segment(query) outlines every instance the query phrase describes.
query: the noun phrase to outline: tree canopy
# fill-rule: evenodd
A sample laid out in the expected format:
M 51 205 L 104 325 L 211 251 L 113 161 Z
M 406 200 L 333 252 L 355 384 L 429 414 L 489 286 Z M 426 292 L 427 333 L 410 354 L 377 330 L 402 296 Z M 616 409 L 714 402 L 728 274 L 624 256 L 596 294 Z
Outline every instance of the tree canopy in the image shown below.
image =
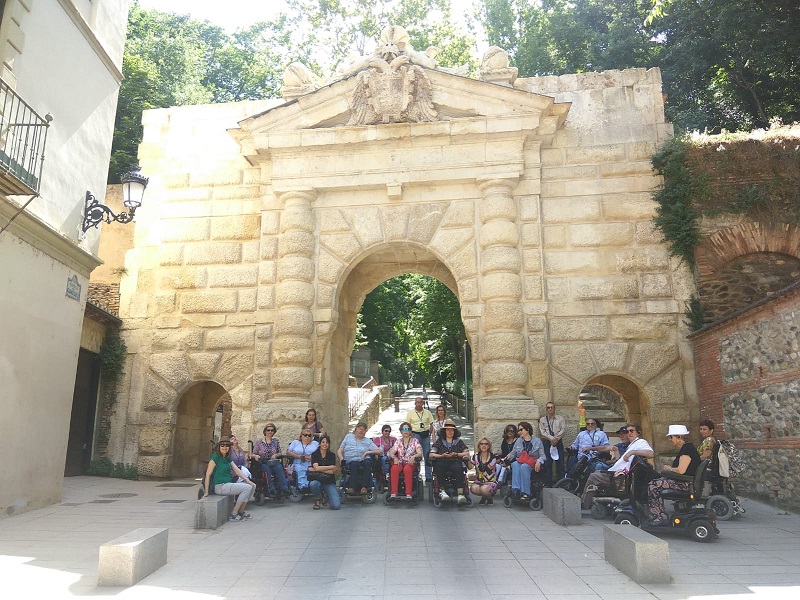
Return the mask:
M 427 384 L 438 389 L 447 384 L 460 390 L 464 378 L 463 363 L 463 344 L 465 337 L 458 301 L 453 293 L 439 280 L 424 275 L 408 274 L 389 279 L 368 294 L 359 313 L 359 323 L 356 346 L 369 347 L 372 357 L 380 363 L 380 382 L 397 384 L 403 386 Z
M 641 67 L 661 67 L 666 97 L 665 112 L 679 130 L 743 130 L 768 126 L 773 119 L 788 123 L 800 120 L 800 100 L 795 92 L 800 86 L 800 3 L 794 0 L 602 0 L 482 0 L 481 20 L 491 43 L 508 49 L 522 77 Z

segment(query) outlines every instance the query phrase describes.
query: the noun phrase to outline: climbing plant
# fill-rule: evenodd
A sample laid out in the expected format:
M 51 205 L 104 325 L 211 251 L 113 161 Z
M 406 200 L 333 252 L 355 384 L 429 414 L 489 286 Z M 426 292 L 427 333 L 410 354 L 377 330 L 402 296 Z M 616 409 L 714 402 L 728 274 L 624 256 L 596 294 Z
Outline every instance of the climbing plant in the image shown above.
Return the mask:
M 661 231 L 671 253 L 694 269 L 695 251 L 701 240 L 701 221 L 703 217 L 723 214 L 744 215 L 755 221 L 770 223 L 800 223 L 800 124 L 785 127 L 777 124 L 767 130 L 731 134 L 682 136 L 669 141 L 652 157 L 654 170 L 663 177 L 663 182 L 654 195 L 657 206 L 656 227 Z

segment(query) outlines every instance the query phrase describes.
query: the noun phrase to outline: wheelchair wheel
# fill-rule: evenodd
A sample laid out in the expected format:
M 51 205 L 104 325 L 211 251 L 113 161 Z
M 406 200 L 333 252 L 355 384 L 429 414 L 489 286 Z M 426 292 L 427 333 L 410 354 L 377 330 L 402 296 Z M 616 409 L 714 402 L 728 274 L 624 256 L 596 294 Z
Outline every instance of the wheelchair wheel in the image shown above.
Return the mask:
M 553 487 L 555 488 L 564 489 L 574 494 L 576 493 L 579 486 L 579 482 L 577 480 L 569 478 L 565 478 L 558 481 Z
M 254 501 L 257 506 L 262 506 L 265 502 L 265 497 L 263 492 L 261 491 L 257 491 L 256 493 L 255 491 Z
M 511 508 L 513 504 L 513 503 L 512 499 L 510 495 L 505 495 L 502 500 L 503 504 L 506 508 Z
M 716 534 L 714 528 L 710 522 L 702 519 L 692 523 L 689 529 L 689 535 L 692 540 L 705 543 L 705 542 L 709 542 L 716 538 Z
M 718 520 L 723 521 L 729 520 L 734 514 L 734 507 L 732 502 L 725 495 L 714 495 L 709 497 L 706 503 L 706 508 L 713 510 L 716 515 Z
M 540 496 L 536 495 L 531 497 L 529 502 L 529 506 L 531 510 L 538 511 L 542 509 L 542 500 Z
M 393 502 L 391 498 L 390 499 L 391 493 L 391 492 L 387 490 L 382 496 L 383 496 L 383 500 L 385 505 L 390 506 Z
M 203 498 L 205 494 L 205 491 L 203 486 L 202 485 L 198 488 L 197 495 L 197 500 L 199 500 Z
M 375 487 L 368 488 L 367 495 L 362 496 L 362 500 L 364 504 L 374 504 L 377 496 L 377 492 Z
M 639 528 L 640 522 L 639 518 L 631 514 L 624 513 L 617 516 L 614 522 L 616 524 L 625 524 L 632 525 Z
M 608 515 L 607 509 L 606 505 L 595 502 L 591 505 L 591 513 L 593 518 L 597 520 L 605 519 Z
M 432 499 L 433 503 L 436 508 L 441 508 L 443 503 L 440 497 L 436 494 L 432 494 Z
M 290 489 L 289 498 L 290 502 L 295 503 L 299 502 L 302 498 L 302 494 L 299 489 L 295 486 L 291 486 Z

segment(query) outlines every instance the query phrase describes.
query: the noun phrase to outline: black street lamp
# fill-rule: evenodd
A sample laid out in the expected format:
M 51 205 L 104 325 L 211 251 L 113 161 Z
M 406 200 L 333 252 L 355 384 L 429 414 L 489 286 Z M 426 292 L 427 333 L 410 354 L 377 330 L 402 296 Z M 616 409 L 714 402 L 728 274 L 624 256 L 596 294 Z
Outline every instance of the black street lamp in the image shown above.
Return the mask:
M 116 214 L 108 207 L 99 203 L 93 194 L 87 190 L 86 194 L 82 232 L 84 233 L 91 227 L 96 227 L 102 222 L 109 223 L 113 221 L 125 224 L 133 220 L 136 209 L 141 206 L 144 192 L 150 179 L 141 175 L 139 166 L 122 176 L 121 180 L 123 191 L 123 204 L 129 211 Z

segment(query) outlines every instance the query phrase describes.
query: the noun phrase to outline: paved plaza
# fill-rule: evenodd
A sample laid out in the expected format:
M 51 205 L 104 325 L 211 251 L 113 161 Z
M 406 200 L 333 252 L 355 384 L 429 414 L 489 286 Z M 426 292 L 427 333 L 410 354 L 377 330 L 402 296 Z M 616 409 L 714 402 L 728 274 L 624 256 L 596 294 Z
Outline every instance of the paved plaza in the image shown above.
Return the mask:
M 800 597 L 800 517 L 754 501 L 743 500 L 746 516 L 720 524 L 720 539 L 702 545 L 682 537 L 668 537 L 673 584 L 637 584 L 603 560 L 603 522 L 585 514 L 579 527 L 557 527 L 544 514 L 520 507 L 435 508 L 427 501 L 416 507 L 346 502 L 340 511 L 312 510 L 312 501 L 249 507 L 252 521 L 226 524 L 214 532 L 192 529 L 197 485 L 194 481 L 131 481 L 91 477 L 65 478 L 63 501 L 50 507 L 0 519 L 0 579 L 4 598 L 25 597 L 56 599 L 85 596 L 131 599 L 183 598 L 188 599 L 367 599 L 422 598 L 432 599 L 509 598 L 572 600 L 704 599 L 749 600 Z M 139 527 L 169 527 L 168 563 L 132 588 L 97 588 L 98 546 Z M 395 415 L 391 407 L 384 420 Z

